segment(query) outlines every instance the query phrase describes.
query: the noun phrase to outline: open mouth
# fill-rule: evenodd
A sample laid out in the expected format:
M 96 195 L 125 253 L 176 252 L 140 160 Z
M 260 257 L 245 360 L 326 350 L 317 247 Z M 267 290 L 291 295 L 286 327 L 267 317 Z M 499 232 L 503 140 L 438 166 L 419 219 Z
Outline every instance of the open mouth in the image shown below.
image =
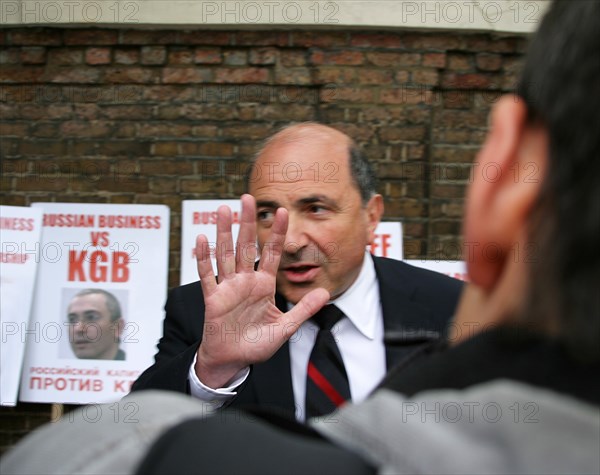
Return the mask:
M 283 269 L 283 273 L 288 281 L 295 283 L 301 283 L 313 280 L 317 275 L 319 271 L 319 266 L 308 264 L 304 265 L 297 265 L 289 266 Z

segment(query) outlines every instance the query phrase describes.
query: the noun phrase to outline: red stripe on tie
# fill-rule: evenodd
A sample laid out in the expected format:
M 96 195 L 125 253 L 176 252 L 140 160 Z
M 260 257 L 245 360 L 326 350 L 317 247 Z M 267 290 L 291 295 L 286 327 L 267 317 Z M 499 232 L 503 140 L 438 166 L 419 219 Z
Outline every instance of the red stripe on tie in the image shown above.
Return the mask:
M 339 393 L 314 365 L 312 362 L 309 362 L 307 374 L 313 381 L 323 392 L 336 406 L 340 406 L 346 402 L 345 400 Z

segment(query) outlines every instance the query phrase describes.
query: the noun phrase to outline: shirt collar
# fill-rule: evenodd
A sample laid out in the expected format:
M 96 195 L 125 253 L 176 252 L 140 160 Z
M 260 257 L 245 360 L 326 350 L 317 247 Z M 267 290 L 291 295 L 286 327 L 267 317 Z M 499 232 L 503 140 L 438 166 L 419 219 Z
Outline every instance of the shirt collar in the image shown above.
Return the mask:
M 357 329 L 367 338 L 372 339 L 375 337 L 376 324 L 378 318 L 381 313 L 380 308 L 380 300 L 378 283 L 373 260 L 369 252 L 366 250 L 360 272 L 357 278 L 349 288 L 340 296 L 329 303 L 335 304 L 348 318 Z

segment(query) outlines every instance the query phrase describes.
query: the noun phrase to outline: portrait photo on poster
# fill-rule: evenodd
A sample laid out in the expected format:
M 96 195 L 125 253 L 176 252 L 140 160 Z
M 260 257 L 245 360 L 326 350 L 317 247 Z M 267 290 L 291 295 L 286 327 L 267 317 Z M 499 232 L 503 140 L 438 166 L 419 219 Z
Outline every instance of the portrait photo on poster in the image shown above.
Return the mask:
M 62 319 L 61 324 L 65 330 L 60 341 L 58 357 L 62 359 L 78 359 L 123 361 L 127 359 L 127 335 L 133 323 L 128 321 L 128 303 L 129 291 L 125 289 L 115 289 L 91 287 L 87 288 L 63 288 L 62 293 L 60 314 Z

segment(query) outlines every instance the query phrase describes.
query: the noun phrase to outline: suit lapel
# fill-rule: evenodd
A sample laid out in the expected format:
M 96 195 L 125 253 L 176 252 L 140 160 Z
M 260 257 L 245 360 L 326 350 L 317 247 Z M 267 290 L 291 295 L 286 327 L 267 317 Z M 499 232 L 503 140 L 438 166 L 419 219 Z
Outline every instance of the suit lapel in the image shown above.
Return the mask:
M 286 342 L 270 359 L 263 363 L 254 365 L 252 371 L 253 384 L 257 402 L 261 407 L 282 409 L 289 413 L 293 418 L 295 414 L 295 407 L 291 375 L 291 365 L 289 351 L 289 344 Z M 283 312 L 287 312 L 287 303 L 283 297 L 276 293 L 276 305 Z
M 412 357 L 416 353 L 422 350 L 424 344 L 428 344 L 433 340 L 440 339 L 431 311 L 413 300 L 412 296 L 416 290 L 416 285 L 396 270 L 398 263 L 394 262 L 394 268 L 388 266 L 389 262 L 382 259 L 374 258 L 375 268 L 378 280 L 384 324 L 384 342 L 386 350 L 386 365 L 388 370 Z

